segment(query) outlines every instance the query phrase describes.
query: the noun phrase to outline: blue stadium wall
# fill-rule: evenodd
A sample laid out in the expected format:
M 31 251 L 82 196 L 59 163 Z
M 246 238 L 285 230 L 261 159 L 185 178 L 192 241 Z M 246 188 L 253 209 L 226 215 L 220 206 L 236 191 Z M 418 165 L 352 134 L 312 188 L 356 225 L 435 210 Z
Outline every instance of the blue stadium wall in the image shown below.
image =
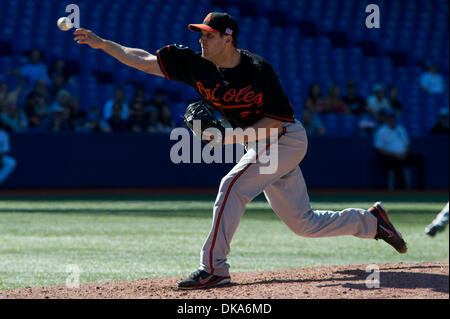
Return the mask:
M 22 133 L 11 134 L 12 154 L 19 165 L 3 186 L 9 188 L 100 187 L 217 187 L 221 179 L 234 164 L 173 164 L 170 159 L 170 149 L 177 141 L 171 141 L 168 134 L 127 133 L 117 134 L 51 134 Z M 305 158 L 300 165 L 309 188 L 386 188 L 386 173 L 376 160 L 371 138 L 363 137 L 310 137 L 309 148 Z M 439 189 L 448 188 L 449 174 L 449 136 L 430 136 L 412 138 L 412 151 L 422 154 L 425 158 L 426 170 L 426 189 Z

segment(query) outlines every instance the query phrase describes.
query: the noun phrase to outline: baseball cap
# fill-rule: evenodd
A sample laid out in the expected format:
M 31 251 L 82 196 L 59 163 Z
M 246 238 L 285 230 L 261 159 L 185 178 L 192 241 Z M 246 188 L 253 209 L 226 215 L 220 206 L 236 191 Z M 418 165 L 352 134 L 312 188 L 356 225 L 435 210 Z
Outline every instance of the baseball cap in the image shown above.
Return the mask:
M 224 34 L 229 35 L 233 37 L 233 39 L 237 39 L 239 31 L 238 25 L 236 21 L 230 15 L 226 13 L 216 12 L 210 12 L 205 18 L 202 24 L 189 24 L 188 26 L 191 31 L 197 32 L 201 32 L 201 30 L 212 32 L 220 32 Z

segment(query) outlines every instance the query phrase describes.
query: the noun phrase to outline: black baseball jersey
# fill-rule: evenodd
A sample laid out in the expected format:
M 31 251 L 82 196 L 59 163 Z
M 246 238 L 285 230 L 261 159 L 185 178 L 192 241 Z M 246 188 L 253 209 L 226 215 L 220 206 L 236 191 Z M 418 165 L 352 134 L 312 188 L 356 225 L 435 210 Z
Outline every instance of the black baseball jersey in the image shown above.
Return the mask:
M 278 76 L 266 60 L 246 50 L 241 50 L 241 61 L 239 65 L 233 68 L 219 68 L 213 63 L 201 57 L 201 53 L 196 52 L 184 46 L 174 44 L 167 46 L 157 51 L 157 57 L 160 68 L 167 79 L 183 82 L 191 86 L 206 100 L 220 110 L 224 116 L 234 128 L 240 127 L 245 129 L 264 117 L 274 118 L 286 122 L 294 122 L 294 111 L 278 80 Z

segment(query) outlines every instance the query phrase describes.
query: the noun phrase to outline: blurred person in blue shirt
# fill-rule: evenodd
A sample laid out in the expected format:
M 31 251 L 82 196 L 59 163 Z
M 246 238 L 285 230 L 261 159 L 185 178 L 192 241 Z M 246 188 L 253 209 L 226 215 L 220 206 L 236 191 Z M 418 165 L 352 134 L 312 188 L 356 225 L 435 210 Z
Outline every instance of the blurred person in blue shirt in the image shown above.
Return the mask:
M 416 166 L 418 171 L 417 177 L 418 187 L 423 189 L 424 185 L 424 167 L 423 158 L 421 155 L 410 152 L 411 141 L 405 127 L 396 122 L 396 113 L 392 110 L 388 110 L 380 113 L 381 118 L 384 123 L 376 130 L 374 137 L 374 145 L 381 163 L 384 167 L 388 169 L 388 190 L 394 190 L 395 186 L 395 177 L 398 177 L 402 188 L 411 189 L 412 187 L 410 169 L 411 166 Z
M 115 104 L 118 103 L 121 107 L 121 111 L 120 116 L 122 120 L 128 120 L 129 116 L 129 105 L 125 98 L 125 93 L 122 87 L 117 87 L 115 90 L 114 94 L 114 98 L 110 99 L 105 103 L 103 111 L 103 119 L 108 121 L 113 115 L 114 111 L 113 109 Z
M 43 59 L 41 51 L 37 50 L 38 49 L 33 49 L 29 55 L 29 63 L 25 64 L 18 69 L 24 78 L 26 82 L 26 86 L 27 90 L 31 90 L 35 85 L 38 80 L 44 80 L 48 84 L 52 83 L 49 76 L 48 68 Z
M 8 176 L 13 172 L 17 165 L 16 160 L 12 157 L 7 154 L 10 152 L 10 141 L 8 133 L 5 129 L 3 122 L 0 119 L 0 186 L 5 181 Z
M 444 91 L 445 87 L 442 75 L 438 73 L 438 70 L 436 65 L 431 65 L 427 68 L 429 69 L 423 73 L 420 79 L 420 83 L 423 90 L 426 92 L 430 94 L 442 94 Z

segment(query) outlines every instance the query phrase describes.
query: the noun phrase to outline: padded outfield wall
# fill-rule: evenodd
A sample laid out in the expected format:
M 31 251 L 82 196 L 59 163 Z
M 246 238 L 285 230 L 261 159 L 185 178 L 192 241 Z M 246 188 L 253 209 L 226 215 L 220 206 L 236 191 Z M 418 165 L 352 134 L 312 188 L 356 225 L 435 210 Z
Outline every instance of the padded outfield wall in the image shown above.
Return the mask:
M 220 180 L 231 168 L 233 164 L 173 164 L 170 158 L 170 149 L 177 142 L 169 140 L 169 134 L 125 133 L 106 134 L 42 133 L 11 134 L 12 156 L 17 160 L 18 166 L 2 187 L 9 188 L 99 187 L 218 187 Z M 387 180 L 386 173 L 377 162 L 371 138 L 363 137 L 310 137 L 307 155 L 300 165 L 309 188 L 360 188 L 367 189 L 374 188 L 381 189 L 386 187 Z M 412 151 L 422 154 L 425 159 L 426 179 L 426 189 L 446 189 L 449 184 L 449 136 L 429 136 L 412 138 Z

